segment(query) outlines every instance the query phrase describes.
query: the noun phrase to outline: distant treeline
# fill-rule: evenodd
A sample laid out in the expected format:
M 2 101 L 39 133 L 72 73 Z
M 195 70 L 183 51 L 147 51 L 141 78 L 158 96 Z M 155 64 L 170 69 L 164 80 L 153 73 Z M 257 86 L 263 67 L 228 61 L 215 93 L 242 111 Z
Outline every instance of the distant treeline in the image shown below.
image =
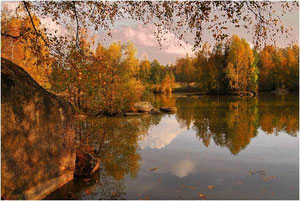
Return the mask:
M 271 91 L 277 88 L 282 88 L 290 90 L 298 90 L 299 84 L 299 48 L 298 43 L 285 48 L 280 48 L 273 46 L 266 46 L 260 51 L 251 48 L 245 39 L 240 39 L 237 35 L 233 35 L 226 43 L 217 43 L 211 52 L 210 47 L 208 43 L 204 44 L 201 50 L 197 52 L 194 57 L 186 56 L 187 57 L 177 59 L 176 64 L 171 67 L 174 74 L 176 82 L 180 82 L 189 85 L 192 83 L 196 83 L 200 90 L 204 92 L 213 92 L 217 93 L 237 91 L 246 91 L 257 92 L 258 90 L 267 91 Z

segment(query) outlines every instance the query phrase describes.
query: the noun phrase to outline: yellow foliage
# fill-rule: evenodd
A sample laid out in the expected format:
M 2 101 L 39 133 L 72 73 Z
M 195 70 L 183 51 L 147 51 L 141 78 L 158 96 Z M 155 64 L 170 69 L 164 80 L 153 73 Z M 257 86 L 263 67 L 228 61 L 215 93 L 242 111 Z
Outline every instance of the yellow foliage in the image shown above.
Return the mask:
M 8 37 L 2 37 L 1 49 L 1 53 L 2 57 L 10 60 L 23 68 L 41 85 L 45 87 L 49 88 L 50 86 L 48 79 L 49 74 L 51 71 L 51 61 L 49 58 L 49 50 L 44 43 L 41 38 L 36 39 L 34 33 L 32 33 L 33 29 L 31 22 L 29 17 L 23 18 L 9 17 L 4 14 L 2 16 L 2 31 L 11 35 L 17 36 L 23 33 L 24 37 L 22 37 L 15 39 Z M 40 30 L 40 22 L 37 16 L 33 16 L 33 20 L 35 25 L 38 30 Z M 39 48 L 37 52 L 34 48 L 38 45 Z M 45 37 L 44 33 L 41 34 Z M 39 62 L 42 60 L 44 62 Z

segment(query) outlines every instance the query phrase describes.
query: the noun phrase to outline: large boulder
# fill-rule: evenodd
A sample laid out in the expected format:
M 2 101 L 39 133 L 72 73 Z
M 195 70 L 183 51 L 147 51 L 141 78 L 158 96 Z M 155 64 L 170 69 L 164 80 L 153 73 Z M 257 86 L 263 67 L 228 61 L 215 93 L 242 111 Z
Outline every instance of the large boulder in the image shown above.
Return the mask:
M 1 186 L 2 198 L 9 199 L 41 199 L 56 189 L 73 179 L 73 175 L 75 167 L 75 132 L 73 126 L 73 120 L 74 112 L 72 107 L 69 103 L 50 93 L 43 88 L 31 78 L 32 77 L 20 67 L 5 59 L 1 58 L 1 125 Z
M 76 151 L 76 166 L 74 174 L 75 177 L 91 177 L 92 174 L 100 168 L 100 160 L 97 156 L 96 152 L 92 147 L 86 146 L 85 146 L 78 148 Z
M 152 104 L 150 102 L 144 101 L 139 102 L 135 103 L 134 107 L 136 111 L 141 112 L 150 112 L 153 108 Z

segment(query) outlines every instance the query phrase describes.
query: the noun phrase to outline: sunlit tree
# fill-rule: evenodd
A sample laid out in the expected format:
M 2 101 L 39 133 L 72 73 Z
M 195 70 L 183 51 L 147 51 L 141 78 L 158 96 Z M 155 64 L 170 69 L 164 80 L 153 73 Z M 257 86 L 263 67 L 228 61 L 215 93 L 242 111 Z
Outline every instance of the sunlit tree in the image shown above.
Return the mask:
M 226 60 L 227 64 L 225 69 L 226 75 L 229 81 L 229 86 L 231 90 L 236 91 L 252 91 L 257 92 L 257 86 L 258 72 L 257 68 L 254 64 L 254 58 L 252 49 L 250 47 L 249 43 L 247 43 L 245 39 L 240 39 L 237 35 L 233 35 L 229 41 L 227 49 L 227 56 Z
M 10 60 L 23 68 L 41 85 L 49 89 L 50 87 L 49 79 L 48 79 L 51 72 L 51 65 L 52 61 L 49 50 L 44 41 L 40 38 L 36 39 L 31 23 L 32 23 L 29 17 L 22 17 L 12 16 L 6 6 L 3 9 L 1 21 L 2 28 L 2 32 L 7 33 L 11 33 L 15 38 L 5 36 L 1 37 L 1 56 L 5 58 Z M 42 26 L 38 17 L 32 16 L 33 22 L 38 30 L 42 30 Z M 26 31 L 26 37 L 17 37 L 22 33 Z M 41 33 L 45 38 L 45 33 L 41 31 Z

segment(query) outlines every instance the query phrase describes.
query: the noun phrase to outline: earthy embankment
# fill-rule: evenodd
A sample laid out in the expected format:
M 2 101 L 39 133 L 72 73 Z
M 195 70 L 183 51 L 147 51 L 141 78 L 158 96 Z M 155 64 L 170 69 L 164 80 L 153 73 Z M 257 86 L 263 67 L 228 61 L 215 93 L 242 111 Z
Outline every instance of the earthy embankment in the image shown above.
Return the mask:
M 32 79 L 22 68 L 1 57 L 1 144 L 1 184 L 2 198 L 7 199 L 41 199 L 73 178 L 75 166 L 75 132 L 73 126 L 73 120 L 74 112 L 72 106 L 67 102 L 48 92 Z

